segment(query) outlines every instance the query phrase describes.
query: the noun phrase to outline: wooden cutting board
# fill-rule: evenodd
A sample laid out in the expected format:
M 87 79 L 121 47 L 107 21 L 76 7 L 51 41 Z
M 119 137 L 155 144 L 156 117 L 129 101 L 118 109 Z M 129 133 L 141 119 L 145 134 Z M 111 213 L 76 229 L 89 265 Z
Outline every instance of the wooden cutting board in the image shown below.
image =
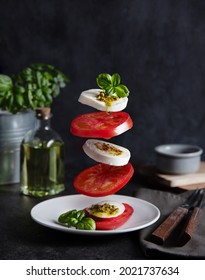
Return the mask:
M 188 174 L 178 175 L 173 175 L 161 173 L 157 170 L 155 166 L 148 165 L 142 166 L 137 169 L 139 173 L 140 174 L 149 178 L 163 185 L 165 185 L 171 187 L 176 187 L 187 190 L 190 190 L 198 188 L 205 188 L 205 162 L 201 162 L 200 167 L 200 168 L 197 172 Z

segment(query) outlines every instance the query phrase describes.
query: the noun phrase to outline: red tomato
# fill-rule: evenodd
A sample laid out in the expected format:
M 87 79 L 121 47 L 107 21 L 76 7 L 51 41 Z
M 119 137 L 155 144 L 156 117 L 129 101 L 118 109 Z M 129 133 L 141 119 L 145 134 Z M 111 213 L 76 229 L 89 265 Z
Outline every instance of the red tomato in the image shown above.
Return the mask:
M 125 185 L 126 185 L 131 178 L 134 172 L 133 166 L 129 163 L 123 166 L 113 166 L 100 163 L 82 171 L 74 180 L 74 186 L 77 192 L 88 196 L 97 197 L 113 194 L 119 190 Z
M 124 224 L 130 217 L 132 214 L 134 210 L 133 209 L 131 206 L 125 203 L 123 203 L 125 207 L 125 208 L 124 212 L 120 215 L 116 217 L 110 218 L 98 218 L 88 214 L 91 217 L 95 220 L 96 224 L 96 229 L 99 230 L 112 230 L 117 228 Z
M 108 139 L 123 133 L 128 130 L 133 126 L 133 123 L 131 118 L 128 113 L 124 112 L 120 111 L 122 112 L 112 112 L 108 113 L 104 112 L 95 112 L 81 115 L 77 117 L 72 121 L 71 126 L 71 133 L 77 136 L 91 138 L 103 138 Z

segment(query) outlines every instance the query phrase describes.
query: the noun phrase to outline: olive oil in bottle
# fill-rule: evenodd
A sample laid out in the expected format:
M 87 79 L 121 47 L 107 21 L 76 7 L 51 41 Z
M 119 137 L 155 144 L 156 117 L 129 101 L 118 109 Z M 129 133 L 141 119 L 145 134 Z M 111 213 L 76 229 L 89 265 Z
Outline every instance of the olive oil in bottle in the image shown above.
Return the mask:
M 27 133 L 22 142 L 21 147 L 20 177 L 20 190 L 23 194 L 32 196 L 41 197 L 52 195 L 56 194 L 64 190 L 64 144 L 58 134 L 50 128 L 50 110 L 45 110 L 45 108 L 37 110 L 37 118 L 39 122 L 38 128 L 34 130 Z

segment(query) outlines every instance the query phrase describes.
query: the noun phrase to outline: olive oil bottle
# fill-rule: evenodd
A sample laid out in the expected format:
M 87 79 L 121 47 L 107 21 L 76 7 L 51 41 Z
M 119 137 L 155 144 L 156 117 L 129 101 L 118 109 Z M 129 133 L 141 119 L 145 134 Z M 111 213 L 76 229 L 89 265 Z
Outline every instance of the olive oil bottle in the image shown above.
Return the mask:
M 20 192 L 24 194 L 37 197 L 42 197 L 57 194 L 64 190 L 64 144 L 61 138 L 55 131 L 51 129 L 50 124 L 50 120 L 51 116 L 50 112 L 50 108 L 41 108 L 36 110 L 37 114 L 38 126 L 35 130 L 29 131 L 25 136 L 23 140 L 21 145 L 20 174 Z

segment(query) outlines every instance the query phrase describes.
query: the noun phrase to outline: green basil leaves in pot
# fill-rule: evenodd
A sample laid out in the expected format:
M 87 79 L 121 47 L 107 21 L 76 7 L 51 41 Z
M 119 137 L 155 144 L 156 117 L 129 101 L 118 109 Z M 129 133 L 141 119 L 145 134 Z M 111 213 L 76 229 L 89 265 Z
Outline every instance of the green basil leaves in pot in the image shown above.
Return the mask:
M 34 110 L 39 107 L 50 107 L 52 103 L 54 98 L 58 96 L 61 88 L 65 87 L 69 80 L 62 72 L 56 69 L 53 65 L 43 64 L 31 64 L 20 72 L 18 75 L 13 75 L 10 77 L 6 75 L 0 75 L 0 108 L 14 114 L 21 111 L 25 109 L 30 109 Z

